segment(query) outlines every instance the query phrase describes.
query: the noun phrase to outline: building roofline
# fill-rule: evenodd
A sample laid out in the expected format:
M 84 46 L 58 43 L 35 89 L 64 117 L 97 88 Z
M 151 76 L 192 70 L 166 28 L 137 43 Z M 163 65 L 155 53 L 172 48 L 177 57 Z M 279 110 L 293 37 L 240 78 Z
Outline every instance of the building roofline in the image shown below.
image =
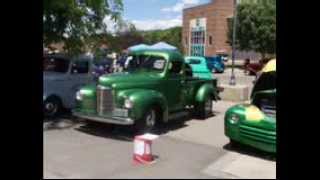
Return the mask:
M 196 6 L 185 8 L 182 10 L 185 11 L 198 8 L 204 7 L 212 4 L 213 3 L 215 2 L 209 1 L 211 2 L 207 3 Z

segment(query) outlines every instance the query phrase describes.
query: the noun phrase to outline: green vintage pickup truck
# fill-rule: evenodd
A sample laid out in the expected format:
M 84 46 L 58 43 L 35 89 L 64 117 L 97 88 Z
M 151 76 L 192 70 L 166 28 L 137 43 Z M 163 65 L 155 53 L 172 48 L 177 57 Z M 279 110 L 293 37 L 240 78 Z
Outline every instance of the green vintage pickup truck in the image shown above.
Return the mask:
M 193 77 L 191 67 L 185 63 L 182 55 L 178 52 L 171 51 L 147 50 L 131 52 L 128 57 L 130 61 L 128 68 L 125 72 L 121 73 L 106 75 L 100 77 L 97 85 L 88 85 L 84 87 L 77 92 L 77 103 L 76 108 L 72 111 L 74 115 L 88 121 L 93 121 L 112 124 L 127 125 L 131 125 L 139 133 L 152 132 L 158 124 L 164 123 L 181 116 L 187 115 L 190 111 L 195 112 L 201 118 L 205 118 L 212 113 L 212 100 L 218 100 L 218 92 L 214 82 L 216 80 L 210 80 Z

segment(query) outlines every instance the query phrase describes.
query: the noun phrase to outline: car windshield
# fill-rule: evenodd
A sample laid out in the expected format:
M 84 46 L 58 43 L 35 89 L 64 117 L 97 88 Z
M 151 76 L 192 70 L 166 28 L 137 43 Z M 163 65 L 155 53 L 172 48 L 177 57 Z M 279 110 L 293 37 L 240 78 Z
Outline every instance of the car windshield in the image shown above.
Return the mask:
M 51 57 L 45 57 L 44 60 L 43 64 L 44 66 L 44 71 L 47 72 L 51 72 L 66 73 L 68 71 L 69 65 L 69 61 L 67 59 Z
M 188 64 L 201 64 L 201 61 L 196 59 L 190 59 Z
M 126 67 L 127 71 L 141 71 L 139 70 L 147 71 L 162 72 L 164 69 L 166 62 L 166 61 L 163 57 L 159 56 L 149 55 L 134 55 L 132 56 L 128 56 L 126 60 Z

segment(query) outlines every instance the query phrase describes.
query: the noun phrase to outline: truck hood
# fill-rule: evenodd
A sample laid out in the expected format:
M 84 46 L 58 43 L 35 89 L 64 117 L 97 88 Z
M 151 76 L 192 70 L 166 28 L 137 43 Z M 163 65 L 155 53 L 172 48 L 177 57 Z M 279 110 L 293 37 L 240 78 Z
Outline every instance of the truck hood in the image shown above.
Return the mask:
M 240 115 L 241 118 L 240 119 L 241 124 L 253 127 L 274 131 L 276 130 L 276 119 L 272 117 L 268 116 L 267 116 L 255 106 L 250 104 L 244 104 L 240 105 L 237 105 L 229 109 L 229 113 L 231 112 Z
M 144 83 L 142 84 L 153 83 L 160 79 L 161 74 L 152 72 L 124 72 L 122 73 L 116 73 L 112 74 L 104 75 L 99 78 L 99 84 L 105 86 L 112 86 L 115 84 L 126 83 L 135 84 Z
M 43 79 L 44 83 L 48 81 L 63 80 L 65 78 L 66 74 L 66 73 L 50 72 L 43 72 Z

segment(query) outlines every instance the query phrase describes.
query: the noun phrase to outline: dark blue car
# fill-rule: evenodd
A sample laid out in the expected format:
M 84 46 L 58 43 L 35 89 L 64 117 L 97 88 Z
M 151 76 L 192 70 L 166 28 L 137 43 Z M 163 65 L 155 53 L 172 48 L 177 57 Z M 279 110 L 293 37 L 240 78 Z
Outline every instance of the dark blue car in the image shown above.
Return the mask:
M 210 71 L 219 73 L 223 73 L 225 68 L 224 62 L 223 61 L 222 56 L 212 56 L 210 57 L 205 57 L 207 62 L 207 65 Z

